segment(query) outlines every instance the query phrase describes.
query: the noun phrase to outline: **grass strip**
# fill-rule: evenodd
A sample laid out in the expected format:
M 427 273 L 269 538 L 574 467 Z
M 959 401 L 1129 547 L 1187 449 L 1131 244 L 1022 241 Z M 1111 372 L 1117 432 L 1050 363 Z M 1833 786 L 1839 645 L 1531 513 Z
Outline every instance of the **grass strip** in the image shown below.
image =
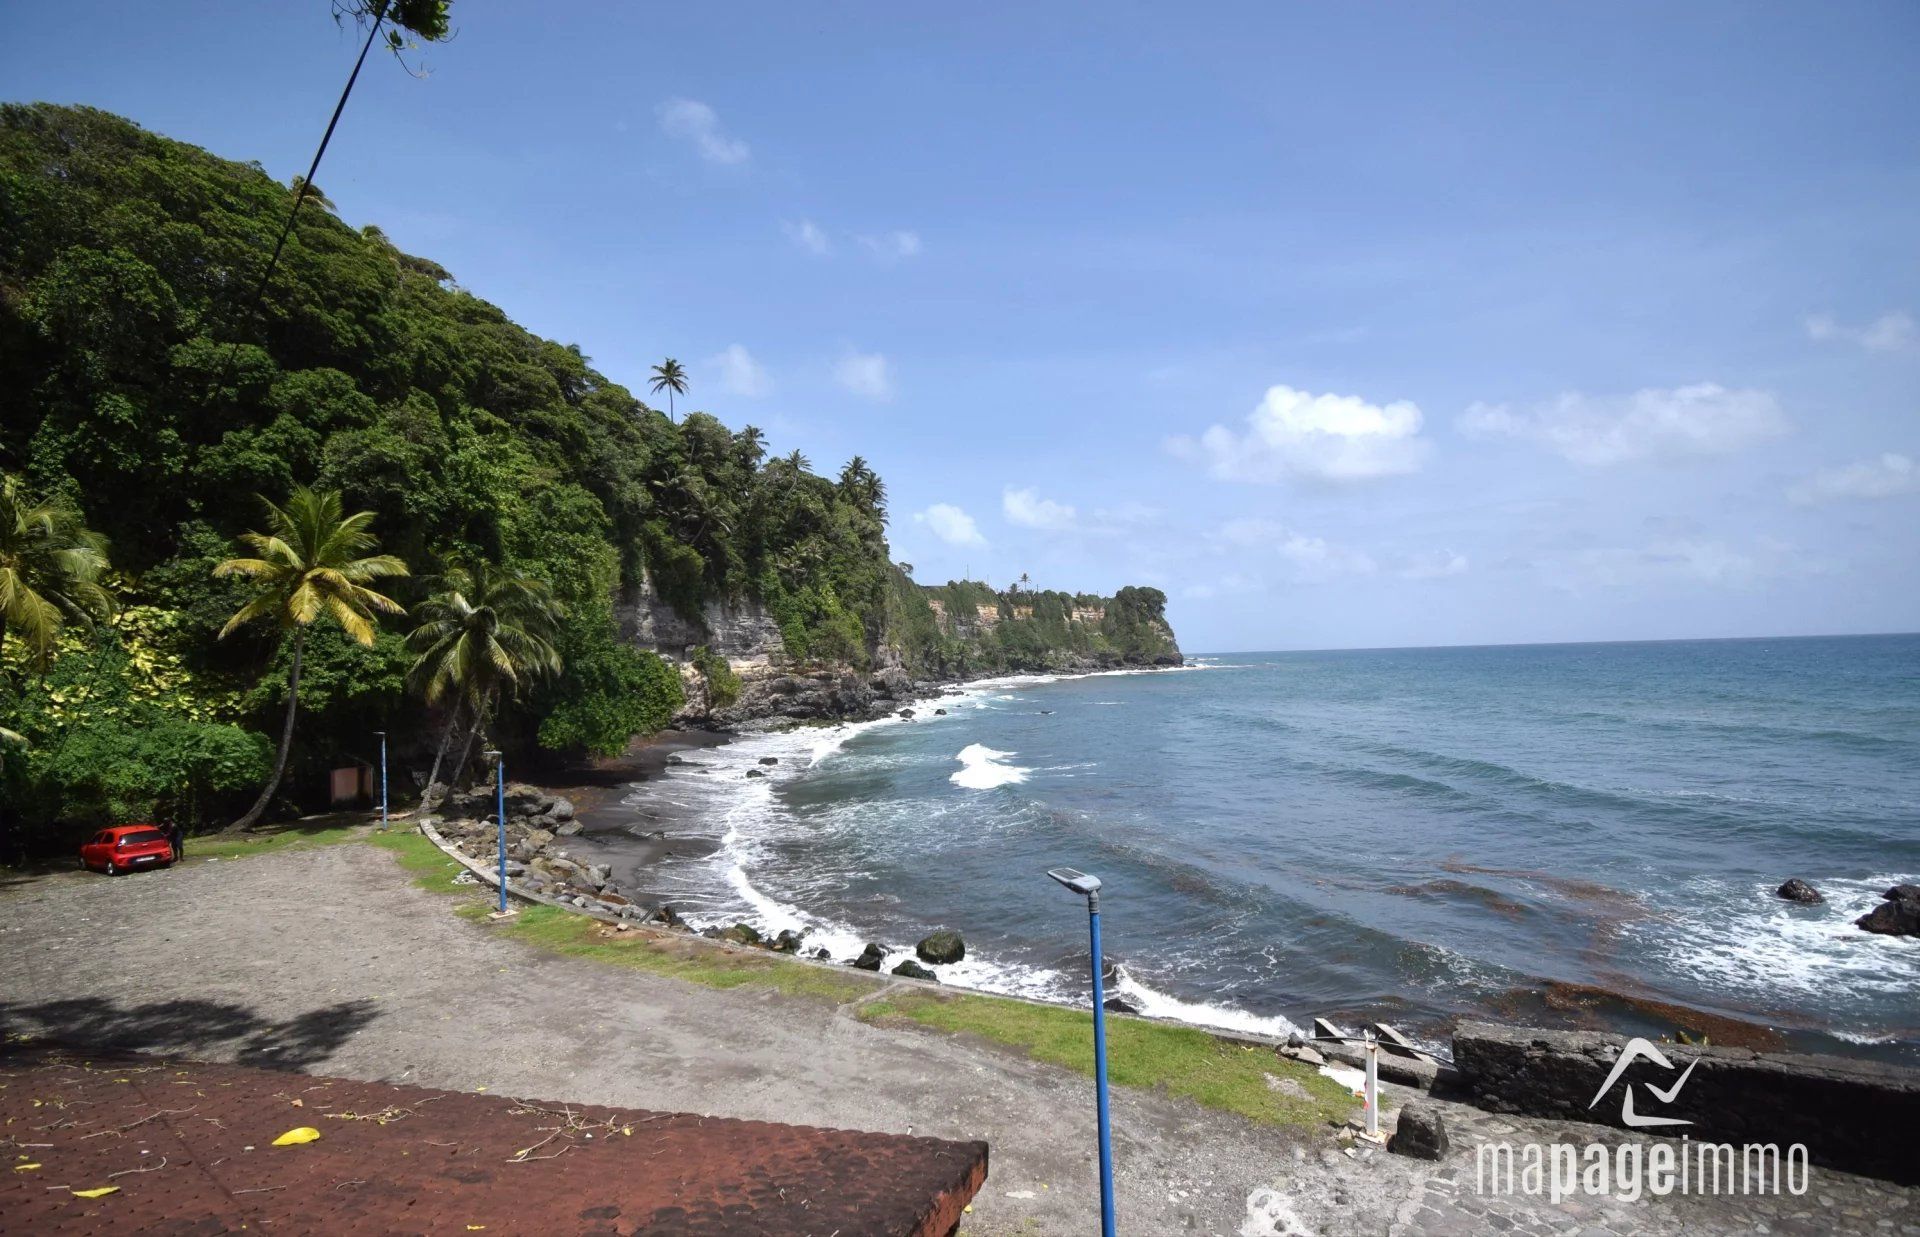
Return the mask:
M 191 863 L 208 859 L 230 860 L 338 844 L 356 839 L 366 831 L 363 825 L 339 825 L 308 828 L 295 827 L 258 835 L 222 835 L 189 837 L 186 843 L 187 861 Z
M 1265 1125 L 1317 1126 L 1343 1122 L 1355 1112 L 1356 1100 L 1339 1084 L 1306 1065 L 1280 1058 L 1270 1049 L 1228 1043 L 1194 1027 L 1112 1017 L 1108 1021 L 1109 1076 L 1112 1083 L 1191 1099 L 1206 1107 L 1233 1112 Z M 1089 1076 L 1093 1073 L 1091 1012 L 962 993 L 913 992 L 896 994 L 861 1007 L 861 1019 L 882 1024 L 907 1022 L 950 1033 L 972 1035 Z

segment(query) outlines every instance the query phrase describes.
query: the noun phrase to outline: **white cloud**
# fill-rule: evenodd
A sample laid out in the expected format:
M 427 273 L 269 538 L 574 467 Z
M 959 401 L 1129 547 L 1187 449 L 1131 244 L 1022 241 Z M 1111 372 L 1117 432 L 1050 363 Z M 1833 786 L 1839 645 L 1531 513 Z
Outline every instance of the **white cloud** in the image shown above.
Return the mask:
M 782 223 L 782 230 L 797 246 L 814 256 L 825 256 L 831 252 L 831 242 L 827 234 L 810 220 L 804 219 L 798 221 Z
M 727 134 L 713 108 L 700 101 L 674 97 L 660 104 L 656 112 L 660 128 L 668 137 L 691 144 L 705 161 L 719 165 L 740 165 L 750 158 L 750 148 L 746 143 Z
M 1890 311 L 1864 325 L 1854 326 L 1843 324 L 1830 315 L 1814 315 L 1805 320 L 1808 336 L 1817 341 L 1839 341 L 1853 343 L 1872 351 L 1895 352 L 1920 351 L 1920 324 L 1910 315 L 1901 311 Z
M 878 234 L 865 234 L 857 236 L 856 240 L 874 255 L 885 260 L 900 260 L 916 256 L 922 251 L 922 240 L 916 232 L 905 230 L 896 230 Z
M 1036 490 L 1030 487 L 1018 490 L 1008 488 L 1003 491 L 1003 513 L 1011 523 L 1030 528 L 1060 531 L 1074 527 L 1077 512 L 1074 507 L 1039 497 Z
M 1509 437 L 1537 443 L 1574 462 L 1590 465 L 1608 465 L 1643 459 L 1732 452 L 1786 432 L 1790 426 L 1771 394 L 1755 390 L 1731 390 L 1710 382 L 1665 389 L 1644 389 L 1625 396 L 1601 397 L 1571 391 L 1527 410 L 1476 402 L 1456 422 L 1462 433 L 1478 437 Z
M 890 365 L 886 357 L 878 353 L 866 354 L 851 351 L 836 364 L 835 379 L 845 389 L 860 397 L 878 402 L 886 402 L 893 397 L 895 390 Z
M 1220 527 L 1218 538 L 1235 546 L 1250 550 L 1271 552 L 1289 566 L 1293 579 L 1302 582 L 1320 581 L 1343 575 L 1367 575 L 1376 571 L 1376 563 L 1366 552 L 1331 542 L 1322 537 L 1305 533 L 1275 521 L 1255 517 L 1232 519 Z
M 1771 579 L 1828 572 L 1830 564 L 1807 557 L 1790 543 L 1766 537 L 1744 547 L 1709 538 L 1666 538 L 1638 547 L 1606 547 L 1583 550 L 1555 573 L 1573 587 L 1590 584 L 1606 587 L 1626 587 L 1662 583 L 1684 583 L 1744 589 Z
M 734 343 L 707 361 L 708 367 L 717 372 L 718 385 L 723 392 L 749 398 L 760 398 L 770 393 L 772 385 L 766 370 L 742 344 Z
M 1412 556 L 1398 569 L 1398 575 L 1405 579 L 1414 580 L 1436 579 L 1464 574 L 1469 568 L 1469 561 L 1466 556 L 1451 550 L 1438 550 Z
M 1224 480 L 1271 483 L 1294 477 L 1331 481 L 1353 481 L 1414 472 L 1421 466 L 1429 444 L 1418 436 L 1423 420 L 1418 406 L 1404 400 L 1377 406 L 1354 396 L 1316 395 L 1278 384 L 1268 389 L 1261 404 L 1248 416 L 1245 434 L 1216 423 L 1196 439 L 1182 435 L 1168 440 L 1166 446 L 1177 457 L 1203 462 L 1213 476 Z
M 1840 500 L 1885 498 L 1920 491 L 1920 472 L 1912 458 L 1902 454 L 1886 453 L 1875 459 L 1818 471 L 1791 486 L 1786 492 L 1791 502 L 1800 505 L 1816 505 Z
M 926 524 L 940 539 L 954 546 L 984 546 L 987 540 L 981 535 L 973 518 L 959 506 L 937 502 L 913 517 L 917 522 Z

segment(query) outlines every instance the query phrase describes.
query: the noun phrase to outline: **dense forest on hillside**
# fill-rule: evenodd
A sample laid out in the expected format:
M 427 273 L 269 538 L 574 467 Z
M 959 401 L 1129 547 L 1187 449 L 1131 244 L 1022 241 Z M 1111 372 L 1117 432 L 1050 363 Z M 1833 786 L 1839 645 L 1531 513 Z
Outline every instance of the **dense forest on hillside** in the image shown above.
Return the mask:
M 365 644 L 321 610 L 297 644 L 270 621 L 223 630 L 251 597 L 249 579 L 213 571 L 300 486 L 338 495 L 344 512 L 370 511 L 370 545 L 406 571 L 379 583 L 396 606 L 416 612 L 475 566 L 538 591 L 556 671 L 489 682 L 487 737 L 508 747 L 610 751 L 667 721 L 681 702 L 680 672 L 618 639 L 612 602 L 643 584 L 689 617 L 711 600 L 753 597 L 776 618 L 790 658 L 864 666 L 883 645 L 927 675 L 1038 661 L 1046 639 L 1123 650 L 1129 637 L 1073 624 L 1065 594 L 1035 594 L 1044 622 L 1018 624 L 1035 647 L 989 651 L 933 621 L 928 596 L 888 559 L 885 485 L 859 458 L 824 478 L 798 453 L 769 460 L 758 429 L 732 430 L 700 411 L 674 421 L 594 370 L 578 349 L 530 335 L 432 261 L 401 252 L 375 227 L 347 227 L 313 186 L 264 295 L 253 295 L 293 193 L 255 165 L 227 161 L 96 110 L 45 105 L 0 106 L 0 467 L 16 511 L 57 511 L 100 538 L 102 606 L 74 605 L 42 649 L 0 616 L 0 787 L 17 818 L 80 821 L 172 814 L 203 824 L 233 813 L 265 779 L 292 669 L 298 669 L 299 733 L 289 785 L 310 798 L 322 769 L 371 757 L 376 728 L 416 754 L 453 731 L 415 673 L 423 642 L 407 643 L 417 616 L 370 611 Z

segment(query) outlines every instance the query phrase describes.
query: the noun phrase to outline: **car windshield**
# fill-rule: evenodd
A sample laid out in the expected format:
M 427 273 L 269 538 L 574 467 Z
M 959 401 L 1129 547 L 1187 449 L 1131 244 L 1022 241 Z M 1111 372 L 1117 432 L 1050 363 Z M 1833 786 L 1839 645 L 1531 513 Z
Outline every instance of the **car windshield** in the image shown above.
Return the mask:
M 165 835 L 154 829 L 143 829 L 124 834 L 119 840 L 119 846 L 125 846 L 142 843 L 162 842 L 166 840 Z

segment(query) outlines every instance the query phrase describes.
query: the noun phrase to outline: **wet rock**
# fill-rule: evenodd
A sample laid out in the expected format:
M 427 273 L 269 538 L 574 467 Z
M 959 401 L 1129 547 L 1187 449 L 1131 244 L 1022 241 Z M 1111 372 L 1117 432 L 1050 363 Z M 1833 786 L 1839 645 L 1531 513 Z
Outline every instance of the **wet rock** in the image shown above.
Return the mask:
M 750 778 L 763 778 L 767 776 L 764 770 L 757 768 L 747 770 L 745 777 Z
M 1443 1119 L 1437 1107 L 1424 1103 L 1411 1103 L 1401 1110 L 1396 1129 L 1388 1144 L 1388 1151 L 1413 1158 L 1439 1160 L 1446 1156 L 1450 1148 L 1450 1142 Z
M 935 716 L 945 716 L 949 712 L 944 708 L 937 708 L 933 711 Z
M 860 956 L 851 964 L 854 968 L 879 973 L 886 953 L 883 947 L 875 943 L 868 943 Z
M 759 759 L 759 764 L 765 766 L 773 766 L 779 764 L 779 758 L 775 756 L 764 756 Z
M 709 939 L 722 939 L 725 934 L 718 926 L 711 926 L 698 933 L 702 936 Z
M 908 978 L 927 980 L 938 982 L 938 978 L 936 974 L 911 958 L 903 961 L 893 969 L 892 974 Z
M 1800 903 L 1809 904 L 1822 903 L 1824 899 L 1818 890 L 1800 878 L 1792 878 L 1783 883 L 1776 891 L 1779 897 Z
M 897 716 L 906 720 L 911 720 L 915 715 L 913 709 L 902 709 L 897 711 Z
M 648 922 L 656 922 L 669 927 L 683 926 L 684 922 L 671 904 L 657 907 L 648 917 Z
M 721 934 L 723 938 L 745 945 L 756 945 L 761 943 L 762 939 L 761 934 L 749 924 L 740 922 L 727 929 Z
M 774 952 L 791 954 L 798 952 L 802 938 L 800 934 L 790 930 L 782 930 L 771 943 L 771 947 Z
M 579 820 L 575 819 L 566 822 L 553 831 L 556 836 L 576 836 L 583 831 L 584 826 Z
M 1878 934 L 1909 936 L 1920 936 L 1920 885 L 1898 885 L 1889 889 L 1882 895 L 1886 901 L 1855 921 L 1857 926 L 1866 931 Z
M 916 955 L 921 961 L 936 965 L 960 962 L 965 956 L 965 946 L 962 938 L 957 932 L 942 930 L 928 935 L 916 945 Z
M 1141 1014 L 1141 1009 L 1135 1003 L 1122 996 L 1113 996 L 1105 999 L 1103 1005 L 1106 1011 L 1127 1014 Z
M 809 956 L 815 959 L 822 960 L 831 960 L 831 954 L 829 950 L 823 947 L 812 950 Z

